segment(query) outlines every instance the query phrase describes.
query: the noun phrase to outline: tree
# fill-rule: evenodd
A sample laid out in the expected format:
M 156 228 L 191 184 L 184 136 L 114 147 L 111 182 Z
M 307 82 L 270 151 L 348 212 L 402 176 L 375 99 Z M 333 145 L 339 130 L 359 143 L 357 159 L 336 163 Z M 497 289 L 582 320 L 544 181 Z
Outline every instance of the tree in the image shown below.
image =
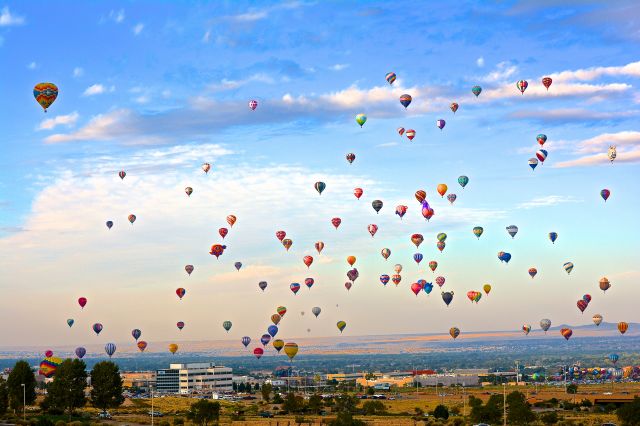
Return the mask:
M 317 394 L 314 394 L 310 396 L 310 397 L 307 404 L 307 409 L 311 412 L 315 414 L 320 414 L 318 413 L 322 410 L 323 404 L 321 395 Z
M 370 396 L 375 394 L 375 391 L 373 387 L 368 387 L 367 391 L 367 395 L 369 395 Z
M 480 399 L 474 397 L 470 397 L 469 402 L 470 406 L 472 407 L 470 415 L 472 421 L 480 423 L 485 422 L 483 423 L 494 424 L 501 423 L 503 411 L 503 397 L 500 395 L 492 395 L 483 407 L 482 402 Z
M 517 391 L 509 393 L 506 398 L 508 406 L 507 423 L 515 425 L 525 425 L 535 420 L 537 418 L 527 403 L 525 397 L 525 395 Z
M 188 419 L 197 424 L 205 426 L 210 422 L 216 422 L 219 420 L 220 412 L 220 403 L 206 400 L 203 399 L 191 405 L 190 409 L 187 414 Z
M 554 410 L 553 412 L 549 412 L 545 413 L 540 416 L 540 420 L 546 425 L 552 425 L 557 423 L 558 421 L 558 416 L 557 414 Z
M 43 404 L 43 408 L 57 410 L 71 414 L 73 410 L 84 406 L 86 402 L 84 391 L 87 385 L 87 379 L 86 364 L 81 359 L 67 359 L 60 364 L 55 374 L 53 382 L 48 387 L 48 392 Z
M 261 389 L 262 397 L 267 403 L 268 401 L 269 403 L 272 390 L 272 385 L 269 383 L 264 383 Z
M 359 402 L 359 400 L 354 396 L 345 393 L 335 398 L 334 411 L 339 412 L 350 413 L 354 412 Z
M 21 410 L 23 406 L 23 400 L 26 400 L 26 404 L 30 405 L 34 403 L 36 399 L 36 394 L 35 390 L 36 386 L 36 382 L 35 377 L 29 365 L 26 361 L 22 360 L 17 362 L 8 377 L 7 384 L 10 405 L 12 409 Z M 25 385 L 23 390 L 23 384 Z
M 636 396 L 632 402 L 624 405 L 616 410 L 616 414 L 618 418 L 622 423 L 623 426 L 640 426 L 640 398 Z
M 438 419 L 442 419 L 447 420 L 449 417 L 449 412 L 446 406 L 439 404 L 435 409 L 433 413 L 433 416 Z
M 372 400 L 364 402 L 363 407 L 363 411 L 365 415 L 378 415 L 386 413 L 386 408 L 384 404 L 378 400 Z
M 577 393 L 578 387 L 577 385 L 572 383 L 573 384 L 569 384 L 566 389 L 567 393 L 575 395 Z
M 292 391 L 286 395 L 282 408 L 286 411 L 290 413 L 298 413 L 304 411 L 304 399 L 300 396 L 296 396 Z
M 237 391 L 241 393 L 246 391 L 246 387 L 245 383 L 240 383 L 238 386 Z
M 93 406 L 101 409 L 105 412 L 107 408 L 114 408 L 119 406 L 124 402 L 124 398 L 122 394 L 122 379 L 120 375 L 118 366 L 110 361 L 103 361 L 96 364 L 91 372 L 91 382 L 92 386 L 91 395 L 91 402 Z
M 6 413 L 9 405 L 9 395 L 8 390 L 7 383 L 1 376 L 0 379 L 0 415 L 2 415 Z

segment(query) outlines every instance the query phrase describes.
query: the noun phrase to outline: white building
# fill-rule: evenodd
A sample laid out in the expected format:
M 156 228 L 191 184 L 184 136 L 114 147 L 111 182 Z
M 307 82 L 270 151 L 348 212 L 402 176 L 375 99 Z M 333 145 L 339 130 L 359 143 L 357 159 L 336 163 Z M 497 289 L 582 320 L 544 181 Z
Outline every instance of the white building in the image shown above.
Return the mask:
M 156 379 L 156 390 L 160 393 L 188 394 L 195 393 L 214 393 L 220 391 L 229 391 L 233 389 L 232 368 L 222 366 L 218 366 L 213 363 L 187 363 L 185 364 L 171 364 L 168 369 L 157 370 Z

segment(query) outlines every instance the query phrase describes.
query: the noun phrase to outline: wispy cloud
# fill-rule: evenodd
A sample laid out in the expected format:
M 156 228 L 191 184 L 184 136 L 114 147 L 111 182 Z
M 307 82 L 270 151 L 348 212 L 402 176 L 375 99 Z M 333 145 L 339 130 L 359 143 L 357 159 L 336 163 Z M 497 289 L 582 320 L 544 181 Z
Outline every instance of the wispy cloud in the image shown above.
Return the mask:
M 499 82 L 503 82 L 509 79 L 514 75 L 517 70 L 517 66 L 508 62 L 501 62 L 497 64 L 495 69 L 484 76 L 480 78 L 481 81 L 491 83 Z M 477 66 L 484 66 L 484 59 L 480 58 L 482 65 Z
M 83 68 L 79 67 L 75 67 L 73 71 L 73 77 L 80 77 L 84 75 L 84 71 Z
M 133 33 L 137 36 L 138 35 L 142 32 L 144 28 L 144 24 L 142 23 L 137 23 L 132 29 Z
M 78 121 L 79 115 L 75 110 L 73 113 L 66 115 L 59 115 L 55 117 L 46 119 L 41 122 L 37 129 L 40 130 L 50 130 L 54 128 L 59 125 L 65 125 L 71 127 Z
M 101 84 L 94 84 L 90 86 L 83 92 L 83 96 L 92 96 L 102 94 L 108 91 L 112 93 L 115 89 L 114 85 L 108 88 Z
M 35 70 L 37 68 L 37 64 L 36 62 L 32 62 L 28 64 L 27 67 L 30 70 Z
M 268 13 L 265 9 L 260 11 L 256 11 L 230 16 L 229 19 L 239 23 L 243 23 L 256 21 L 264 19 L 268 17 Z
M 21 25 L 25 23 L 24 17 L 12 14 L 8 6 L 4 6 L 0 12 L 0 27 L 5 26 L 14 26 Z
M 119 24 L 123 22 L 125 18 L 125 13 L 123 9 L 121 9 L 117 11 L 113 10 L 110 11 L 108 17 L 113 21 Z
M 204 34 L 201 40 L 204 43 L 208 43 L 210 42 L 211 34 L 211 30 L 207 30 Z
M 617 147 L 617 156 L 614 161 L 620 163 L 636 163 L 640 162 L 640 132 L 636 131 L 623 131 L 616 133 L 606 133 L 575 143 L 575 153 L 580 156 L 578 158 L 554 164 L 554 167 L 559 168 L 576 167 L 598 165 L 607 165 L 610 161 L 607 156 L 607 151 L 609 146 L 614 145 Z
M 571 196 L 555 195 L 550 195 L 548 196 L 535 198 L 529 201 L 518 204 L 517 207 L 519 209 L 529 209 L 541 207 L 547 207 L 561 204 L 570 203 L 577 203 L 583 201 L 579 199 Z
M 526 110 L 520 110 L 509 113 L 506 117 L 514 119 L 528 119 L 544 123 L 586 122 L 591 123 L 605 121 L 619 121 L 640 116 L 640 110 L 634 110 L 615 112 L 610 112 L 590 110 L 581 108 L 565 108 L 563 109 L 548 109 Z
M 345 69 L 349 67 L 351 65 L 347 64 L 335 64 L 331 66 L 330 69 L 334 71 L 340 71 Z
M 550 77 L 553 79 L 554 83 L 568 81 L 591 81 L 605 76 L 630 77 L 640 78 L 640 61 L 636 61 L 622 66 L 594 67 L 575 70 L 569 70 L 551 74 Z
M 208 88 L 213 91 L 219 91 L 232 90 L 237 89 L 247 84 L 254 82 L 270 84 L 274 84 L 276 82 L 273 78 L 266 74 L 258 73 L 260 74 L 254 74 L 244 79 L 238 80 L 223 79 L 218 83 L 209 84 Z
M 623 131 L 615 133 L 605 133 L 582 141 L 577 144 L 577 151 L 581 153 L 589 153 L 606 151 L 610 145 L 615 145 L 619 147 L 636 147 L 640 148 L 640 131 Z
M 381 148 L 389 147 L 393 147 L 398 145 L 398 142 L 386 142 L 388 143 L 384 143 L 376 145 L 376 147 L 383 147 Z
M 485 63 L 484 57 L 478 57 L 476 61 L 476 65 L 481 68 L 484 67 Z

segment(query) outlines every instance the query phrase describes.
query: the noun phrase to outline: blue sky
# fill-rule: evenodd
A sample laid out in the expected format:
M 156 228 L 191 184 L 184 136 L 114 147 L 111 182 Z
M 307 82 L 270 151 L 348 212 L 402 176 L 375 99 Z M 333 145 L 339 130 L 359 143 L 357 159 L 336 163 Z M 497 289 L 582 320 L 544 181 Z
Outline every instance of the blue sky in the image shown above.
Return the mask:
M 3 76 L 0 190 L 0 280 L 13 296 L 0 300 L 0 308 L 16 321 L 0 323 L 0 336 L 5 344 L 79 344 L 91 338 L 90 324 L 100 320 L 106 327 L 99 340 L 126 341 L 129 329 L 141 328 L 149 340 L 226 338 L 220 324 L 227 318 L 235 323 L 229 338 L 262 335 L 275 306 L 286 305 L 296 314 L 282 325 L 282 336 L 333 335 L 337 319 L 348 321 L 347 334 L 445 332 L 454 324 L 464 330 L 511 329 L 548 317 L 555 323 L 584 323 L 597 311 L 610 321 L 633 320 L 633 284 L 640 275 L 634 256 L 637 243 L 628 229 L 634 224 L 639 195 L 633 181 L 640 161 L 638 24 L 639 6 L 633 2 L 546 2 L 452 2 L 435 8 L 410 2 L 108 2 L 56 2 L 56 22 L 51 24 L 49 2 L 7 2 L 0 4 L 0 54 Z M 415 299 L 408 286 L 419 278 L 435 278 L 425 265 L 434 258 L 456 297 L 446 309 L 437 291 Z M 60 95 L 45 115 L 30 93 L 41 80 L 57 83 Z M 211 244 L 221 242 L 217 230 L 232 212 L 240 219 L 227 238 L 229 249 L 217 262 L 206 251 Z M 532 173 L 526 161 L 536 153 L 536 134 L 547 133 L 548 160 Z M 360 277 L 349 294 L 343 287 L 347 255 L 357 255 Z M 425 224 L 413 195 L 417 189 L 425 189 L 437 215 Z M 398 288 L 381 287 L 377 276 L 391 272 L 394 263 L 404 264 L 403 281 Z M 491 295 L 472 307 L 464 296 L 468 290 L 479 290 L 486 281 L 495 286 Z M 328 246 L 308 272 L 301 260 L 319 239 Z M 423 264 L 415 266 L 410 234 L 424 233 Z M 293 297 L 287 285 L 313 275 L 318 285 Z M 437 183 L 445 183 L 459 196 L 453 207 L 435 193 Z M 295 242 L 290 252 L 284 252 L 273 234 L 283 228 Z M 583 318 L 574 303 L 586 292 L 595 296 Z M 449 235 L 444 253 L 437 253 L 434 236 L 441 231 Z M 603 297 L 596 284 L 606 274 L 615 286 Z M 395 132 L 400 125 L 418 132 L 412 143 Z M 605 153 L 610 144 L 617 144 L 618 158 L 610 165 Z M 403 222 L 393 214 L 397 203 L 410 206 Z M 502 250 L 514 254 L 509 265 L 500 264 L 495 254 Z M 397 99 L 405 92 L 415 99 L 405 112 Z M 89 297 L 89 307 L 79 313 L 75 301 L 80 295 Z M 173 291 L 180 286 L 187 288 L 188 296 L 178 304 Z M 320 198 L 313 188 L 314 181 L 326 181 L 327 189 Z M 378 197 L 386 204 L 378 216 L 369 203 Z M 368 121 L 361 130 L 354 120 L 356 113 L 367 113 Z M 504 227 L 517 224 L 521 232 L 511 241 Z M 370 222 L 381 228 L 373 241 L 365 229 Z M 514 84 L 524 78 L 531 84 L 523 96 Z M 539 81 L 548 74 L 555 80 L 548 93 Z M 455 183 L 459 174 L 471 177 L 464 191 Z M 477 242 L 470 229 L 484 225 L 485 235 Z M 570 277 L 561 268 L 566 260 L 577 264 Z M 605 205 L 598 194 L 605 186 L 613 192 Z M 312 306 L 324 307 L 319 320 L 311 321 Z M 392 87 L 383 78 L 390 70 L 399 75 Z M 329 220 L 340 215 L 344 224 L 335 232 Z M 393 250 L 387 263 L 378 254 L 384 246 Z M 257 281 L 268 280 L 268 292 L 258 294 Z M 351 193 L 356 185 L 366 192 L 359 202 Z M 561 234 L 555 246 L 546 239 L 549 231 Z M 214 165 L 208 176 L 199 169 L 206 160 Z M 180 319 L 188 325 L 179 335 L 173 324 Z M 484 88 L 477 100 L 470 91 L 477 83 Z M 130 212 L 139 216 L 133 228 L 125 220 Z M 182 268 L 193 263 L 197 270 L 188 278 Z M 526 273 L 535 266 L 540 273 L 532 282 Z M 249 99 L 259 100 L 257 111 L 247 109 Z M 343 156 L 355 152 L 357 160 L 350 166 Z M 455 116 L 448 107 L 453 100 L 461 105 Z M 448 122 L 441 132 L 434 124 L 440 117 Z M 65 329 L 69 316 L 77 321 L 72 330 Z M 185 197 L 184 186 L 194 187 L 192 198 Z M 236 260 L 246 265 L 239 273 L 232 266 Z M 123 182 L 116 175 L 121 168 L 129 174 Z M 116 222 L 111 232 L 104 225 L 106 219 Z

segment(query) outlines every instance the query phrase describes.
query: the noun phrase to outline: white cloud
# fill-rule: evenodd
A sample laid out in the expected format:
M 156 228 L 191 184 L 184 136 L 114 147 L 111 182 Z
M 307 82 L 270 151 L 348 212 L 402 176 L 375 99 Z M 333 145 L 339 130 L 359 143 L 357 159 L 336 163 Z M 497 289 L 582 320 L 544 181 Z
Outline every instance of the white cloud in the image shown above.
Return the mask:
M 594 67 L 575 70 L 569 70 L 557 73 L 550 74 L 549 76 L 553 79 L 553 83 L 567 81 L 574 81 L 578 80 L 583 81 L 591 81 L 605 76 L 630 77 L 640 78 L 640 61 L 636 61 L 622 66 Z
M 80 77 L 84 75 L 84 71 L 83 68 L 79 67 L 75 67 L 73 71 L 73 77 Z
M 270 84 L 274 84 L 275 80 L 267 74 L 258 73 L 241 80 L 234 80 L 224 79 L 219 83 L 210 84 L 208 88 L 213 91 L 218 91 L 233 90 L 243 86 L 249 83 L 256 82 Z
M 8 26 L 21 25 L 25 23 L 24 17 L 16 15 L 11 14 L 8 6 L 4 6 L 0 12 L 0 27 L 4 26 Z
M 633 86 L 629 84 L 625 83 L 593 84 L 577 83 L 564 83 L 554 84 L 553 89 L 548 91 L 541 85 L 537 85 L 530 84 L 523 96 L 517 88 L 515 82 L 506 83 L 496 88 L 492 88 L 484 89 L 478 99 L 480 102 L 522 96 L 527 100 L 534 98 L 584 97 L 591 101 L 601 101 L 620 94 L 630 91 Z
M 37 68 L 37 66 L 36 62 L 32 62 L 27 65 L 27 67 L 28 69 L 33 70 Z
M 65 125 L 70 127 L 74 125 L 79 117 L 79 115 L 75 110 L 73 113 L 66 115 L 59 115 L 55 117 L 46 119 L 41 122 L 37 129 L 40 130 L 50 130 L 54 128 L 59 125 Z
M 398 142 L 386 142 L 388 143 L 384 143 L 376 145 L 376 147 L 383 147 L 381 148 L 389 147 L 393 147 L 398 145 Z
M 211 35 L 211 30 L 207 30 L 204 34 L 202 38 L 202 42 L 205 43 L 209 43 Z
M 45 139 L 45 143 L 55 143 L 85 140 L 98 140 L 96 141 L 110 140 L 124 133 L 128 128 L 128 124 L 131 120 L 132 112 L 127 110 L 117 110 L 104 115 L 99 115 L 91 119 L 87 125 L 76 132 L 69 134 L 55 134 L 50 136 Z
M 572 196 L 552 195 L 548 196 L 535 198 L 529 201 L 518 204 L 517 207 L 519 209 L 529 209 L 541 207 L 547 207 L 565 203 L 575 203 L 583 201 Z
M 484 67 L 485 63 L 484 57 L 478 57 L 476 61 L 476 65 L 481 68 Z
M 334 71 L 340 71 L 345 69 L 349 67 L 351 65 L 347 64 L 335 64 L 331 66 L 330 69 Z
M 261 11 L 248 12 L 241 14 L 230 16 L 229 19 L 239 23 L 244 22 L 252 22 L 262 20 L 268 17 L 268 12 L 265 10 Z
M 111 10 L 109 14 L 109 18 L 115 22 L 117 23 L 121 23 L 124 21 L 125 17 L 125 13 L 123 9 L 118 10 L 120 11 Z
M 636 147 L 640 148 L 640 131 L 623 131 L 616 133 L 605 133 L 585 140 L 578 143 L 578 152 L 583 153 L 606 152 L 610 145 L 616 145 L 618 148 L 623 147 Z
M 94 84 L 90 86 L 83 92 L 83 96 L 91 96 L 106 93 L 107 91 L 112 92 L 116 89 L 113 85 L 108 88 L 101 84 Z
M 486 75 L 480 78 L 481 81 L 489 83 L 503 82 L 507 80 L 513 76 L 516 72 L 518 70 L 517 66 L 512 64 L 508 62 L 501 62 L 497 64 L 495 69 Z
M 590 122 L 594 121 L 619 120 L 627 118 L 631 118 L 639 115 L 640 111 L 636 110 L 620 111 L 612 112 L 591 110 L 580 108 L 560 108 L 558 109 L 519 110 L 513 112 L 508 115 L 509 118 L 528 119 L 537 120 L 543 122 L 562 122 L 564 123 L 572 121 Z
M 554 164 L 554 167 L 559 168 L 576 167 L 598 165 L 605 165 L 611 163 L 607 156 L 607 150 L 610 145 L 615 145 L 617 149 L 617 156 L 614 161 L 618 163 L 636 163 L 640 162 L 640 132 L 636 131 L 622 131 L 617 133 L 606 133 L 575 143 L 575 154 L 582 155 L 575 159 L 565 161 Z
M 137 23 L 132 29 L 134 35 L 138 35 L 142 32 L 144 28 L 144 24 L 142 23 Z

